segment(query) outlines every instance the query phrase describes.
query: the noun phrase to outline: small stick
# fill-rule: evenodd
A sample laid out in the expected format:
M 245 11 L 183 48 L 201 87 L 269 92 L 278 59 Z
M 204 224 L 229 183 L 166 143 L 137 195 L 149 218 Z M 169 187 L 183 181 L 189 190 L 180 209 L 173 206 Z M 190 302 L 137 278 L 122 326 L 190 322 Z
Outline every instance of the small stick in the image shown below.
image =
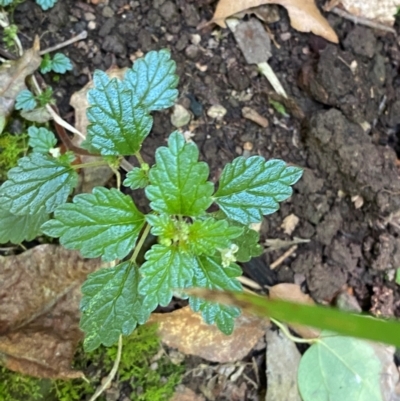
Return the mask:
M 371 28 L 377 29 L 392 33 L 396 35 L 396 31 L 392 28 L 380 23 L 376 22 L 373 21 L 363 17 L 359 17 L 351 14 L 337 7 L 335 7 L 330 11 L 340 16 L 353 22 L 353 23 L 367 26 Z
M 115 359 L 113 367 L 103 384 L 99 387 L 98 388 L 94 394 L 90 399 L 89 401 L 95 401 L 108 387 L 114 378 L 117 372 L 120 363 L 122 351 L 122 335 L 119 336 L 117 355 L 116 359 Z
M 55 51 L 76 42 L 87 38 L 87 31 L 84 30 L 76 36 L 69 39 L 52 47 L 43 50 L 38 54 L 42 55 Z
M 269 265 L 270 269 L 274 269 L 284 262 L 283 261 L 287 258 L 293 253 L 294 253 L 298 246 L 296 245 L 295 245 L 290 248 L 274 262 Z
M 244 285 L 246 285 L 256 290 L 261 290 L 262 288 L 259 284 L 252 280 L 244 276 L 239 276 L 241 277 L 237 277 L 237 280 L 243 284 Z

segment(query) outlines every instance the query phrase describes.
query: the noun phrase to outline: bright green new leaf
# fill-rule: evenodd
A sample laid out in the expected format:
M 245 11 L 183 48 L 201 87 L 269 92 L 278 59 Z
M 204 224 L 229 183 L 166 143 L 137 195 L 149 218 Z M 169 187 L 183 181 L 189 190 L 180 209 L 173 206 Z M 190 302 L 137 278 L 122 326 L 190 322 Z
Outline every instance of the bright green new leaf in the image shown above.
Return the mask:
M 142 324 L 147 321 L 149 314 L 145 312 L 142 306 L 142 297 L 138 294 L 139 273 L 137 267 L 128 261 L 120 264 L 115 267 L 102 269 L 89 275 L 87 279 L 82 286 L 82 292 L 83 296 L 80 307 L 82 312 L 80 327 L 85 332 L 84 349 L 89 352 L 95 349 L 102 343 L 106 346 L 110 346 L 117 342 L 120 335 L 130 335 L 138 323 Z
M 101 256 L 104 261 L 110 261 L 124 258 L 133 249 L 144 222 L 144 215 L 138 211 L 131 198 L 116 189 L 108 189 L 101 187 L 95 187 L 92 194 L 81 194 L 74 197 L 73 202 L 59 206 L 55 212 L 55 218 L 44 224 L 43 232 L 50 236 L 60 238 L 60 243 L 68 249 L 80 250 L 84 257 L 93 258 Z
M 68 71 L 71 71 L 73 68 L 72 64 L 69 58 L 63 54 L 61 53 L 56 53 L 53 57 L 53 58 L 51 62 L 52 66 L 52 70 L 56 73 L 63 74 Z
M 226 165 L 221 176 L 218 190 L 214 196 L 215 201 L 229 218 L 243 224 L 248 224 L 262 221 L 262 216 L 276 212 L 279 208 L 279 203 L 289 198 L 292 194 L 292 190 L 291 185 L 295 184 L 300 178 L 302 174 L 302 169 L 291 166 L 287 166 L 282 160 L 272 160 L 266 161 L 260 156 L 253 156 L 248 158 L 239 157 L 233 160 L 233 162 Z
M 95 71 L 93 78 L 95 87 L 89 91 L 88 98 L 90 106 L 87 112 L 87 116 L 90 123 L 88 130 L 87 139 L 82 143 L 82 147 L 98 149 L 102 155 L 131 155 L 137 152 L 140 148 L 143 141 L 150 132 L 152 125 L 152 117 L 148 114 L 146 110 L 135 105 L 134 100 L 134 94 L 129 90 L 116 78 L 110 79 L 107 74 L 101 71 Z
M 364 341 L 348 337 L 343 337 L 332 334 L 325 333 L 319 341 L 311 346 L 305 353 L 301 359 L 298 374 L 298 385 L 303 401 L 310 401 L 384 401 L 380 386 L 384 371 L 381 361 L 375 353 L 372 345 Z
M 36 107 L 37 103 L 35 97 L 31 91 L 27 89 L 25 89 L 20 92 L 19 93 L 16 97 L 15 109 L 20 110 L 28 111 L 32 110 Z
M 151 233 L 155 236 L 162 238 L 160 239 L 170 240 L 169 243 L 171 243 L 174 238 L 177 242 L 179 239 L 179 222 L 175 219 L 166 214 L 156 215 L 152 215 L 150 214 L 146 216 L 146 220 L 151 226 Z M 188 227 L 185 233 L 187 239 Z M 187 227 L 186 223 L 184 223 L 186 226 Z
M 45 74 L 51 71 L 52 69 L 52 61 L 50 56 L 47 52 L 43 57 L 40 66 L 40 72 L 43 74 Z
M 198 255 L 204 254 L 212 256 L 219 249 L 229 248 L 232 242 L 236 244 L 235 239 L 241 235 L 243 231 L 243 229 L 239 227 L 230 226 L 226 220 L 216 220 L 210 217 L 209 217 L 204 220 L 196 220 L 193 224 L 189 226 L 189 236 L 188 241 L 193 252 Z
M 224 269 L 221 265 L 221 257 L 201 256 L 197 258 L 197 263 L 193 282 L 193 286 L 215 290 L 222 290 L 241 291 L 242 287 L 240 283 L 236 278 L 242 274 L 241 268 L 237 264 L 232 264 Z M 216 323 L 217 327 L 225 334 L 231 334 L 234 327 L 234 318 L 240 315 L 240 309 L 236 307 L 228 306 L 203 300 L 190 295 L 189 300 L 191 308 L 196 312 L 201 311 L 204 320 L 209 324 Z
M 18 244 L 26 240 L 31 241 L 39 235 L 41 234 L 41 225 L 49 219 L 49 215 L 43 211 L 39 212 L 36 214 L 19 216 L 11 214 L 7 209 L 0 205 L 0 243 L 3 244 L 9 242 L 16 244 Z
M 176 65 L 174 61 L 170 59 L 170 52 L 165 49 L 158 51 L 152 51 L 146 54 L 144 58 L 137 59 L 132 68 L 127 71 L 124 81 L 127 87 L 131 89 L 137 98 L 136 104 L 148 111 L 164 109 L 173 106 L 174 102 L 177 97 L 178 93 L 176 89 L 179 79 L 175 73 Z
M 3 198 L 1 202 L 11 213 L 19 215 L 30 214 L 37 214 L 44 206 L 46 213 L 51 213 L 60 205 L 66 202 L 69 195 L 77 184 L 77 173 L 71 167 L 68 160 L 60 159 L 56 159 L 48 155 L 37 153 L 33 153 L 28 156 L 20 159 L 17 167 L 11 169 L 8 173 L 8 179 L 0 188 L 0 197 Z
M 144 307 L 150 312 L 156 308 L 159 303 L 162 306 L 167 306 L 171 300 L 173 295 L 173 290 L 184 288 L 191 284 L 194 270 L 195 260 L 189 253 L 183 252 L 176 246 L 167 246 L 155 244 L 145 255 L 146 262 L 141 266 L 140 271 L 142 278 L 139 285 L 139 291 L 144 297 Z
M 50 149 L 54 148 L 57 144 L 57 140 L 55 136 L 52 132 L 47 129 L 43 127 L 38 128 L 34 126 L 28 128 L 29 141 L 28 144 L 32 148 L 34 152 L 41 153 L 48 153 Z
M 130 171 L 128 172 L 124 181 L 123 180 L 123 185 L 127 187 L 129 187 L 133 190 L 141 188 L 145 188 L 148 184 L 148 179 L 147 172 L 140 168 L 136 167 L 135 167 Z
M 36 3 L 45 11 L 53 7 L 57 1 L 58 0 L 36 0 Z
M 146 194 L 151 203 L 152 209 L 158 212 L 172 215 L 193 216 L 201 215 L 208 208 L 212 202 L 211 196 L 213 189 L 213 184 L 207 181 L 209 173 L 209 169 L 206 163 L 198 162 L 199 151 L 196 145 L 192 143 L 186 143 L 183 135 L 178 132 L 175 132 L 170 135 L 168 142 L 168 147 L 161 147 L 156 150 L 156 165 L 151 168 L 149 176 L 150 184 L 146 189 Z

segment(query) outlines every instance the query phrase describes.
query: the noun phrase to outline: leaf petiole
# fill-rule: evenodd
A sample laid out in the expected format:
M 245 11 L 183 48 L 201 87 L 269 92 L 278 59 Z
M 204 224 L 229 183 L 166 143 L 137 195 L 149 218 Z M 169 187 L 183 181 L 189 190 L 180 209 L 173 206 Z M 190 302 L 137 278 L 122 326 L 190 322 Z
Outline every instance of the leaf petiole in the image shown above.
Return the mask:
M 101 166 L 108 165 L 110 164 L 105 161 L 101 160 L 102 161 L 97 161 L 88 163 L 84 163 L 80 164 L 72 165 L 71 166 L 72 169 L 77 170 L 83 168 L 96 167 Z
M 148 224 L 146 224 L 145 228 L 135 248 L 131 258 L 130 257 L 131 262 L 135 264 L 137 257 L 146 239 L 150 232 L 151 226 Z

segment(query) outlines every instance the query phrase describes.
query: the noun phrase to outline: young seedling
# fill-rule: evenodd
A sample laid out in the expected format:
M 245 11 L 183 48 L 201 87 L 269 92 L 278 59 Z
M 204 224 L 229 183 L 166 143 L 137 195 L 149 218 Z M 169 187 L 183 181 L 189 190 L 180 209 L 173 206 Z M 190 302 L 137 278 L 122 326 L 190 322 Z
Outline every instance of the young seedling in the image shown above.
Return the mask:
M 75 156 L 71 151 L 61 155 L 54 150 L 55 138 L 49 130 L 30 128 L 29 135 L 33 152 L 19 160 L 18 166 L 9 171 L 7 181 L 0 187 L 0 204 L 9 217 L 1 222 L 12 232 L 19 227 L 21 232 L 28 222 L 32 228 L 23 235 L 8 238 L 22 240 L 42 233 L 57 238 L 64 247 L 79 251 L 86 258 L 101 257 L 104 262 L 114 262 L 114 267 L 104 268 L 90 275 L 83 286 L 81 329 L 86 333 L 84 345 L 89 352 L 102 344 L 110 346 L 117 342 L 120 335 L 129 335 L 138 324 L 143 324 L 158 305 L 167 306 L 175 293 L 188 299 L 192 309 L 201 313 L 207 324 L 215 323 L 222 332 L 229 334 L 240 311 L 237 307 L 221 305 L 186 295 L 183 290 L 190 287 L 240 291 L 241 286 L 237 278 L 242 272 L 237 262 L 247 261 L 260 253 L 257 234 L 248 226 L 279 209 L 279 203 L 291 197 L 292 187 L 302 175 L 301 168 L 286 165 L 282 160 L 266 160 L 260 156 L 238 157 L 224 167 L 217 188 L 209 180 L 209 166 L 199 160 L 199 152 L 195 143 L 186 143 L 180 131 L 170 134 L 167 145 L 156 150 L 154 165 L 150 167 L 142 158 L 140 150 L 152 127 L 151 112 L 171 107 L 177 98 L 178 78 L 168 50 L 150 52 L 127 71 L 123 79 L 110 79 L 106 73 L 96 70 L 93 78 L 94 88 L 89 91 L 88 128 L 83 148 L 100 157 L 96 164 L 110 164 L 115 171 L 124 156 L 136 155 L 139 166 L 128 173 L 123 185 L 132 189 L 144 188 L 152 211 L 146 215 L 137 208 L 131 196 L 125 194 L 118 188 L 95 187 L 91 193 L 75 195 L 71 203 L 67 202 L 78 181 L 77 170 L 91 165 L 74 164 Z M 139 265 L 137 257 L 150 233 L 157 237 L 159 242 L 146 251 L 144 264 Z M 218 213 L 209 211 L 212 205 L 219 207 Z

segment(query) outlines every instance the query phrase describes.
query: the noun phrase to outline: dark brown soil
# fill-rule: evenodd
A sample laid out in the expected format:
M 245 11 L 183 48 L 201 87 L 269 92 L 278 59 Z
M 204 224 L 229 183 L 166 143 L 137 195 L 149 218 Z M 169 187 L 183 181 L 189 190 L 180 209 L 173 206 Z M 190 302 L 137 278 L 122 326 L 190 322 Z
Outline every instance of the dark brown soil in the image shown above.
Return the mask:
M 202 158 L 210 164 L 212 179 L 216 180 L 225 164 L 242 153 L 245 141 L 253 144 L 251 153 L 270 158 L 279 158 L 305 168 L 304 178 L 296 185 L 293 197 L 283 204 L 279 212 L 265 219 L 261 232 L 262 239 L 290 239 L 281 228 L 282 220 L 292 212 L 301 219 L 292 236 L 310 240 L 309 244 L 302 244 L 295 253 L 273 272 L 268 267 L 283 251 L 270 252 L 245 267 L 246 273 L 255 280 L 270 285 L 282 282 L 298 282 L 318 301 L 331 302 L 340 291 L 347 289 L 353 291 L 364 310 L 400 316 L 400 291 L 394 281 L 395 269 L 400 268 L 400 184 L 396 151 L 400 152 L 399 136 L 400 118 L 399 42 L 393 35 L 358 26 L 331 14 L 326 16 L 340 37 L 340 45 L 333 45 L 314 35 L 296 32 L 290 26 L 286 11 L 279 7 L 280 20 L 268 26 L 280 47 L 273 46 L 270 63 L 288 94 L 297 102 L 305 118 L 283 117 L 270 106 L 271 89 L 265 78 L 259 75 L 256 67 L 247 65 L 229 30 L 196 29 L 200 22 L 211 19 L 216 2 L 211 0 L 109 0 L 109 4 L 92 5 L 82 1 L 60 0 L 53 9 L 44 13 L 33 1 L 28 0 L 17 8 L 14 21 L 21 28 L 24 45 L 29 47 L 35 34 L 41 35 L 43 48 L 57 44 L 86 29 L 90 33 L 87 40 L 62 51 L 72 59 L 74 69 L 57 83 L 52 83 L 62 116 L 73 123 L 73 116 L 69 101 L 71 94 L 86 84 L 95 69 L 107 70 L 114 61 L 120 67 L 131 65 L 130 57 L 138 52 L 169 48 L 176 63 L 180 80 L 180 103 L 191 110 L 198 125 L 193 139 L 201 149 Z M 154 113 L 154 128 L 143 149 L 144 157 L 151 163 L 155 148 L 166 143 L 165 139 L 173 130 L 168 112 Z M 251 107 L 269 120 L 269 126 L 264 129 L 241 116 L 243 106 Z M 213 104 L 221 104 L 228 110 L 222 122 L 215 121 L 205 114 Z M 193 35 L 201 35 L 200 45 L 192 44 Z M 96 29 L 88 29 L 89 19 L 94 19 Z M 356 209 L 356 199 L 363 201 L 362 207 Z M 391 292 L 391 297 L 379 296 Z M 214 399 L 227 399 L 222 395 Z

